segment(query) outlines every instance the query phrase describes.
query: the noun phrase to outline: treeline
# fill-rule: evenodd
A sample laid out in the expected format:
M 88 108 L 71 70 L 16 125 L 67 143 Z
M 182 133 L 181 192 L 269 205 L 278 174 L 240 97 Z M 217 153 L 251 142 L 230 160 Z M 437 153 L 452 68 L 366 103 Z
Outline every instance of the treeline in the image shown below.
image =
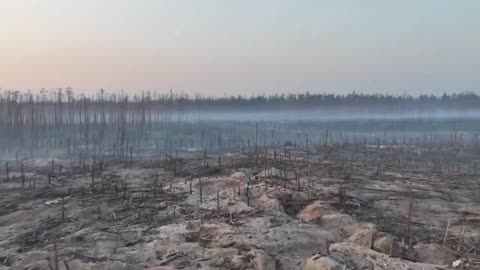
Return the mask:
M 53 138 L 60 136 L 59 140 L 65 140 L 65 129 L 74 130 L 72 137 L 83 136 L 83 143 L 88 146 L 93 138 L 91 136 L 95 130 L 99 130 L 101 141 L 106 133 L 116 130 L 115 136 L 123 145 L 126 130 L 134 130 L 139 138 L 144 137 L 152 128 L 152 124 L 163 124 L 173 120 L 178 120 L 184 112 L 194 111 L 243 111 L 254 112 L 263 110 L 316 109 L 333 113 L 331 114 L 322 114 L 326 117 L 334 117 L 334 112 L 357 114 L 362 113 L 387 113 L 395 115 L 428 111 L 451 110 L 461 111 L 468 110 L 478 110 L 480 106 L 480 96 L 473 93 L 445 94 L 440 96 L 424 95 L 419 96 L 378 94 L 358 94 L 354 92 L 346 95 L 330 94 L 312 94 L 308 92 L 300 94 L 277 94 L 268 96 L 206 97 L 197 95 L 192 97 L 185 93 L 176 93 L 172 91 L 165 93 L 147 91 L 132 95 L 124 93 L 108 93 L 102 90 L 92 95 L 77 94 L 70 88 L 51 91 L 43 90 L 36 93 L 15 91 L 0 91 L 0 140 L 7 144 L 13 140 L 19 140 L 25 142 L 25 138 L 30 138 L 30 144 L 34 145 L 31 138 L 40 133 L 52 135 L 53 130 L 56 134 Z
M 166 93 L 152 92 L 145 92 L 135 95 L 129 95 L 123 92 L 117 93 L 107 93 L 101 90 L 92 95 L 77 94 L 70 88 L 51 91 L 42 90 L 37 93 L 13 91 L 0 91 L 0 153 L 7 157 L 12 155 L 31 156 L 58 152 L 78 155 L 80 159 L 102 155 L 123 159 L 149 149 L 161 150 L 172 155 L 185 148 L 199 149 L 207 151 L 217 151 L 224 148 L 249 146 L 258 139 L 257 128 L 242 128 L 228 124 L 214 128 L 204 121 L 186 124 L 181 118 L 190 111 L 201 111 L 218 110 L 219 114 L 226 111 L 244 110 L 253 113 L 263 110 L 318 109 L 332 112 L 339 110 L 350 115 L 360 112 L 387 112 L 391 114 L 398 114 L 429 110 L 454 110 L 477 109 L 480 104 L 480 97 L 472 93 L 467 93 L 437 96 L 419 96 L 369 95 L 353 93 L 345 95 L 323 94 L 313 94 L 309 93 L 247 97 L 242 96 L 221 98 L 194 96 L 170 91 Z M 275 126 L 265 133 L 263 141 L 281 141 L 296 135 L 293 130 L 281 130 Z M 323 118 L 334 119 L 334 114 L 325 113 Z M 390 128 L 376 125 L 375 128 L 386 130 Z M 397 125 L 397 121 L 387 120 L 393 123 Z M 253 117 L 249 121 L 257 122 Z M 282 132 L 287 135 L 279 137 Z
M 146 91 L 135 94 L 128 94 L 124 92 L 116 93 L 108 93 L 103 90 L 91 95 L 87 95 L 83 93 L 75 93 L 72 88 L 67 88 L 48 91 L 44 89 L 36 93 L 15 91 L 0 91 L 0 104 L 20 103 L 39 104 L 64 104 L 73 106 L 77 104 L 87 102 L 93 106 L 100 104 L 120 104 L 150 106 L 158 106 L 157 109 L 203 109 L 207 110 L 219 108 L 240 109 L 249 109 L 253 107 L 258 109 L 305 108 L 336 108 L 343 107 L 350 108 L 354 107 L 363 108 L 413 109 L 468 109 L 477 108 L 480 104 L 480 96 L 471 92 L 437 95 L 417 95 L 365 94 L 353 92 L 348 94 L 335 94 L 331 93 L 313 94 L 308 92 L 299 93 L 247 96 L 212 97 L 197 95 L 190 95 L 183 92 L 177 93 L 171 90 L 167 92 Z

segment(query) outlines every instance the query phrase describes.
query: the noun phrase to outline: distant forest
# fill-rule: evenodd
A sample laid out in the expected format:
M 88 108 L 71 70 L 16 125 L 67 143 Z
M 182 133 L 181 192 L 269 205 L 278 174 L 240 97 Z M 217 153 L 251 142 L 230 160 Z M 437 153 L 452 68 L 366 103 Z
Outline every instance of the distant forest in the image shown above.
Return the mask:
M 93 95 L 75 94 L 71 88 L 48 91 L 33 92 L 0 91 L 0 151 L 11 155 L 17 151 L 28 151 L 31 155 L 43 151 L 63 150 L 89 156 L 93 153 L 108 153 L 117 157 L 125 157 L 126 153 L 143 149 L 159 149 L 163 143 L 163 149 L 173 153 L 176 148 L 186 146 L 213 149 L 221 149 L 224 144 L 245 146 L 256 140 L 259 129 L 264 138 L 276 136 L 272 141 L 290 140 L 300 130 L 312 133 L 311 140 L 319 140 L 325 132 L 332 132 L 332 138 L 345 138 L 334 132 L 355 131 L 380 132 L 395 131 L 480 131 L 476 122 L 480 115 L 480 97 L 472 93 L 412 96 L 404 95 L 363 94 L 352 93 L 344 95 L 330 94 L 284 94 L 248 97 L 242 96 L 217 98 L 213 97 L 190 96 L 184 93 L 142 92 L 136 95 L 128 95 L 124 93 L 107 93 L 101 90 Z M 299 125 L 291 129 L 282 126 L 293 121 Z M 310 121 L 321 121 L 319 125 L 301 125 Z
M 0 112 L 7 110 L 14 104 L 38 104 L 49 105 L 58 104 L 75 106 L 88 104 L 95 107 L 101 104 L 105 105 L 122 104 L 126 106 L 135 106 L 142 105 L 154 110 L 173 109 L 177 110 L 186 109 L 213 110 L 249 110 L 254 109 L 265 110 L 288 109 L 318 109 L 322 110 L 351 109 L 365 109 L 369 111 L 379 111 L 388 110 L 392 112 L 406 110 L 422 111 L 427 110 L 475 110 L 480 109 L 480 96 L 471 92 L 437 95 L 421 95 L 415 96 L 411 95 L 371 94 L 361 94 L 354 92 L 347 94 L 335 94 L 331 93 L 313 94 L 308 92 L 297 94 L 281 94 L 250 96 L 211 97 L 197 95 L 193 96 L 183 92 L 177 93 L 171 90 L 167 92 L 158 92 L 146 91 L 130 95 L 124 92 L 116 93 L 108 93 L 102 90 L 92 95 L 78 94 L 70 88 L 51 90 L 42 90 L 36 93 L 28 92 L 0 90 Z

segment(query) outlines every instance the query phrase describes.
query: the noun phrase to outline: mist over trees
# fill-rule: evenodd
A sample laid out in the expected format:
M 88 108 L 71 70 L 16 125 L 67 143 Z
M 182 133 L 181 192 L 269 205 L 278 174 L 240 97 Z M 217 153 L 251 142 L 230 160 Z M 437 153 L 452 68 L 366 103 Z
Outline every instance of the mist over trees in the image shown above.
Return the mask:
M 328 94 L 278 94 L 267 96 L 258 96 L 206 97 L 170 91 L 166 93 L 145 91 L 138 94 L 129 95 L 124 92 L 116 93 L 108 93 L 102 90 L 92 95 L 78 94 L 71 88 L 48 91 L 44 89 L 38 92 L 0 91 L 0 149 L 8 155 L 19 154 L 32 156 L 37 153 L 51 154 L 57 152 L 88 156 L 97 155 L 107 155 L 118 158 L 131 157 L 146 149 L 161 150 L 173 155 L 181 147 L 189 147 L 204 151 L 212 151 L 229 147 L 244 147 L 258 140 L 258 131 L 253 118 L 241 125 L 234 121 L 228 124 L 216 125 L 208 121 L 208 117 L 199 121 L 184 122 L 182 116 L 189 113 L 213 112 L 215 116 L 235 111 L 252 113 L 266 111 L 318 110 L 311 113 L 300 114 L 299 121 L 320 113 L 324 119 L 334 119 L 335 115 L 341 112 L 351 115 L 363 113 L 378 113 L 387 112 L 393 115 L 400 115 L 414 112 L 437 111 L 459 111 L 478 110 L 480 103 L 480 97 L 473 93 L 466 93 L 436 96 L 432 95 L 411 96 L 407 95 L 362 94 L 352 93 L 344 95 Z M 278 119 L 271 119 L 272 123 L 263 123 L 261 127 L 264 141 L 273 144 L 292 139 L 298 131 L 290 129 L 281 130 Z M 355 121 L 351 123 L 335 123 L 301 127 L 306 130 L 311 129 L 311 139 L 322 139 L 324 130 L 336 131 L 357 130 L 368 125 Z M 411 122 L 389 121 L 382 123 L 381 129 L 403 128 Z M 447 126 L 444 130 L 456 130 L 462 128 L 462 123 L 457 121 L 454 126 Z M 427 123 L 429 128 L 435 128 L 436 123 Z

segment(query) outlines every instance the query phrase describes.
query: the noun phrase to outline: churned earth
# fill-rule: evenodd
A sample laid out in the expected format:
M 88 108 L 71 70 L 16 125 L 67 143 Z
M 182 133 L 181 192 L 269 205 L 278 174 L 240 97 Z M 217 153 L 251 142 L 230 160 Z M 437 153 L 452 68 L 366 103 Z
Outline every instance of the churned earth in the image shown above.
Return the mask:
M 24 173 L 13 165 L 8 177 L 2 173 L 0 187 L 0 269 L 187 269 L 293 269 L 316 270 L 371 269 L 431 270 L 438 269 L 480 269 L 480 204 L 478 175 L 469 168 L 471 159 L 448 149 L 442 150 L 451 154 L 449 159 L 436 160 L 434 155 L 423 149 L 420 156 L 418 149 L 338 147 L 323 149 L 297 149 L 289 146 L 287 156 L 270 149 L 261 154 L 235 153 L 209 155 L 204 161 L 202 153 L 188 153 L 177 159 L 152 156 L 144 160 L 80 162 L 69 158 L 24 160 Z

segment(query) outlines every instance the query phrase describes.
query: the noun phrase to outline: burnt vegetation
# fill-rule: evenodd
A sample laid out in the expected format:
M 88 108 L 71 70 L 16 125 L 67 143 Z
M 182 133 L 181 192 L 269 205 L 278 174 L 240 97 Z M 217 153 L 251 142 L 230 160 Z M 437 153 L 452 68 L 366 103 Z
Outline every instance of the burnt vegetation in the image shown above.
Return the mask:
M 0 269 L 250 269 L 449 269 L 476 269 L 480 263 L 480 185 L 478 181 L 480 158 L 478 131 L 480 96 L 470 93 L 435 96 L 421 96 L 300 94 L 225 98 L 191 97 L 185 94 L 146 92 L 136 95 L 106 93 L 102 90 L 91 96 L 75 94 L 71 88 L 34 94 L 14 91 L 0 92 Z M 300 118 L 282 117 L 300 111 Z

